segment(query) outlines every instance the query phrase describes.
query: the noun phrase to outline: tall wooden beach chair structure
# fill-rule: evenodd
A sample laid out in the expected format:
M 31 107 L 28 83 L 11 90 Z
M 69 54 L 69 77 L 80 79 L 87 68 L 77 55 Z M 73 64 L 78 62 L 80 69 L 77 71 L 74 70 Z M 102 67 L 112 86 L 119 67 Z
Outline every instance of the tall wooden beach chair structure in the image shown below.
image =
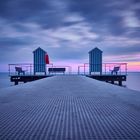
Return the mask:
M 97 48 L 95 48 L 90 51 L 89 52 L 89 72 L 90 76 L 92 74 L 100 74 L 101 76 L 102 72 L 102 51 L 96 47 Z
M 46 59 L 45 61 L 46 55 L 46 51 L 45 51 L 41 48 L 40 47 L 38 48 L 37 49 L 33 51 L 33 55 L 34 67 L 34 75 L 41 74 L 47 75 L 46 74 Z

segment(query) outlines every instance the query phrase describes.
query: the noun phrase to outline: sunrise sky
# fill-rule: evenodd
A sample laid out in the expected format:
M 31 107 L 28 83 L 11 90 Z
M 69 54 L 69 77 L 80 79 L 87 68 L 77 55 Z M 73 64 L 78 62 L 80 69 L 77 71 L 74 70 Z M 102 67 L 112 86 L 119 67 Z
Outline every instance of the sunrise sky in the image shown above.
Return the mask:
M 40 47 L 47 51 L 49 55 L 51 63 L 58 65 L 70 65 L 75 67 L 80 64 L 88 62 L 88 52 L 95 47 L 100 48 L 103 52 L 103 62 L 128 62 L 128 71 L 140 71 L 140 0 L 71 0 L 0 0 L 0 71 L 7 71 L 7 65 L 10 63 L 32 63 L 33 59 L 32 51 L 39 47 Z

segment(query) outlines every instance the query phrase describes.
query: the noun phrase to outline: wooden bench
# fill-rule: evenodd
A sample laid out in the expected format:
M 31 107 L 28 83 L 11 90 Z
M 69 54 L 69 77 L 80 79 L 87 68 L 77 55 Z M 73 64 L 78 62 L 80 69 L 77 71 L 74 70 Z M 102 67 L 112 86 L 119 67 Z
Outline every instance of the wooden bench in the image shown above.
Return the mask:
M 17 71 L 19 76 L 22 72 L 23 75 L 25 75 L 25 70 L 22 70 L 22 67 L 15 67 L 16 73 Z
M 50 73 L 63 73 L 64 74 L 66 70 L 65 68 L 49 68 L 48 70 L 50 75 Z
M 115 66 L 113 70 L 111 70 L 111 74 L 113 75 L 113 73 L 116 73 L 116 76 L 120 68 L 121 67 L 117 66 L 116 67 Z

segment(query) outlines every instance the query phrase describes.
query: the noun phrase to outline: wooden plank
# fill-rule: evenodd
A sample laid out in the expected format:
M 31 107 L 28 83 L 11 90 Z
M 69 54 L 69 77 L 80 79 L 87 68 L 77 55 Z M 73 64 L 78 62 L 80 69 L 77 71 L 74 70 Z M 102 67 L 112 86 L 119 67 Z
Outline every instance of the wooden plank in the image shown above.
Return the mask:
M 117 140 L 115 139 L 124 140 L 131 140 L 136 140 L 140 139 L 140 98 L 140 92 L 133 91 L 120 87 L 114 86 L 109 84 L 85 77 L 79 76 L 60 76 L 56 77 L 48 78 L 38 81 L 13 87 L 6 89 L 0 91 L 0 139 L 3 140 L 71 140 Z

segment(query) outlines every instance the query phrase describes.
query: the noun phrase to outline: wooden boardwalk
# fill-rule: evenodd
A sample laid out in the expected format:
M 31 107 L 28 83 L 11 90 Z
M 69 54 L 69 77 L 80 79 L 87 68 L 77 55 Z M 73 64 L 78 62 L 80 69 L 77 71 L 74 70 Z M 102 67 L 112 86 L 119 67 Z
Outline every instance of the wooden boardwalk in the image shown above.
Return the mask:
M 33 82 L 11 87 L 6 89 L 0 90 L 0 140 L 117 140 L 115 139 L 122 140 L 140 140 L 140 92 L 130 90 L 103 82 L 98 81 L 82 76 L 56 76 L 44 79 Z

